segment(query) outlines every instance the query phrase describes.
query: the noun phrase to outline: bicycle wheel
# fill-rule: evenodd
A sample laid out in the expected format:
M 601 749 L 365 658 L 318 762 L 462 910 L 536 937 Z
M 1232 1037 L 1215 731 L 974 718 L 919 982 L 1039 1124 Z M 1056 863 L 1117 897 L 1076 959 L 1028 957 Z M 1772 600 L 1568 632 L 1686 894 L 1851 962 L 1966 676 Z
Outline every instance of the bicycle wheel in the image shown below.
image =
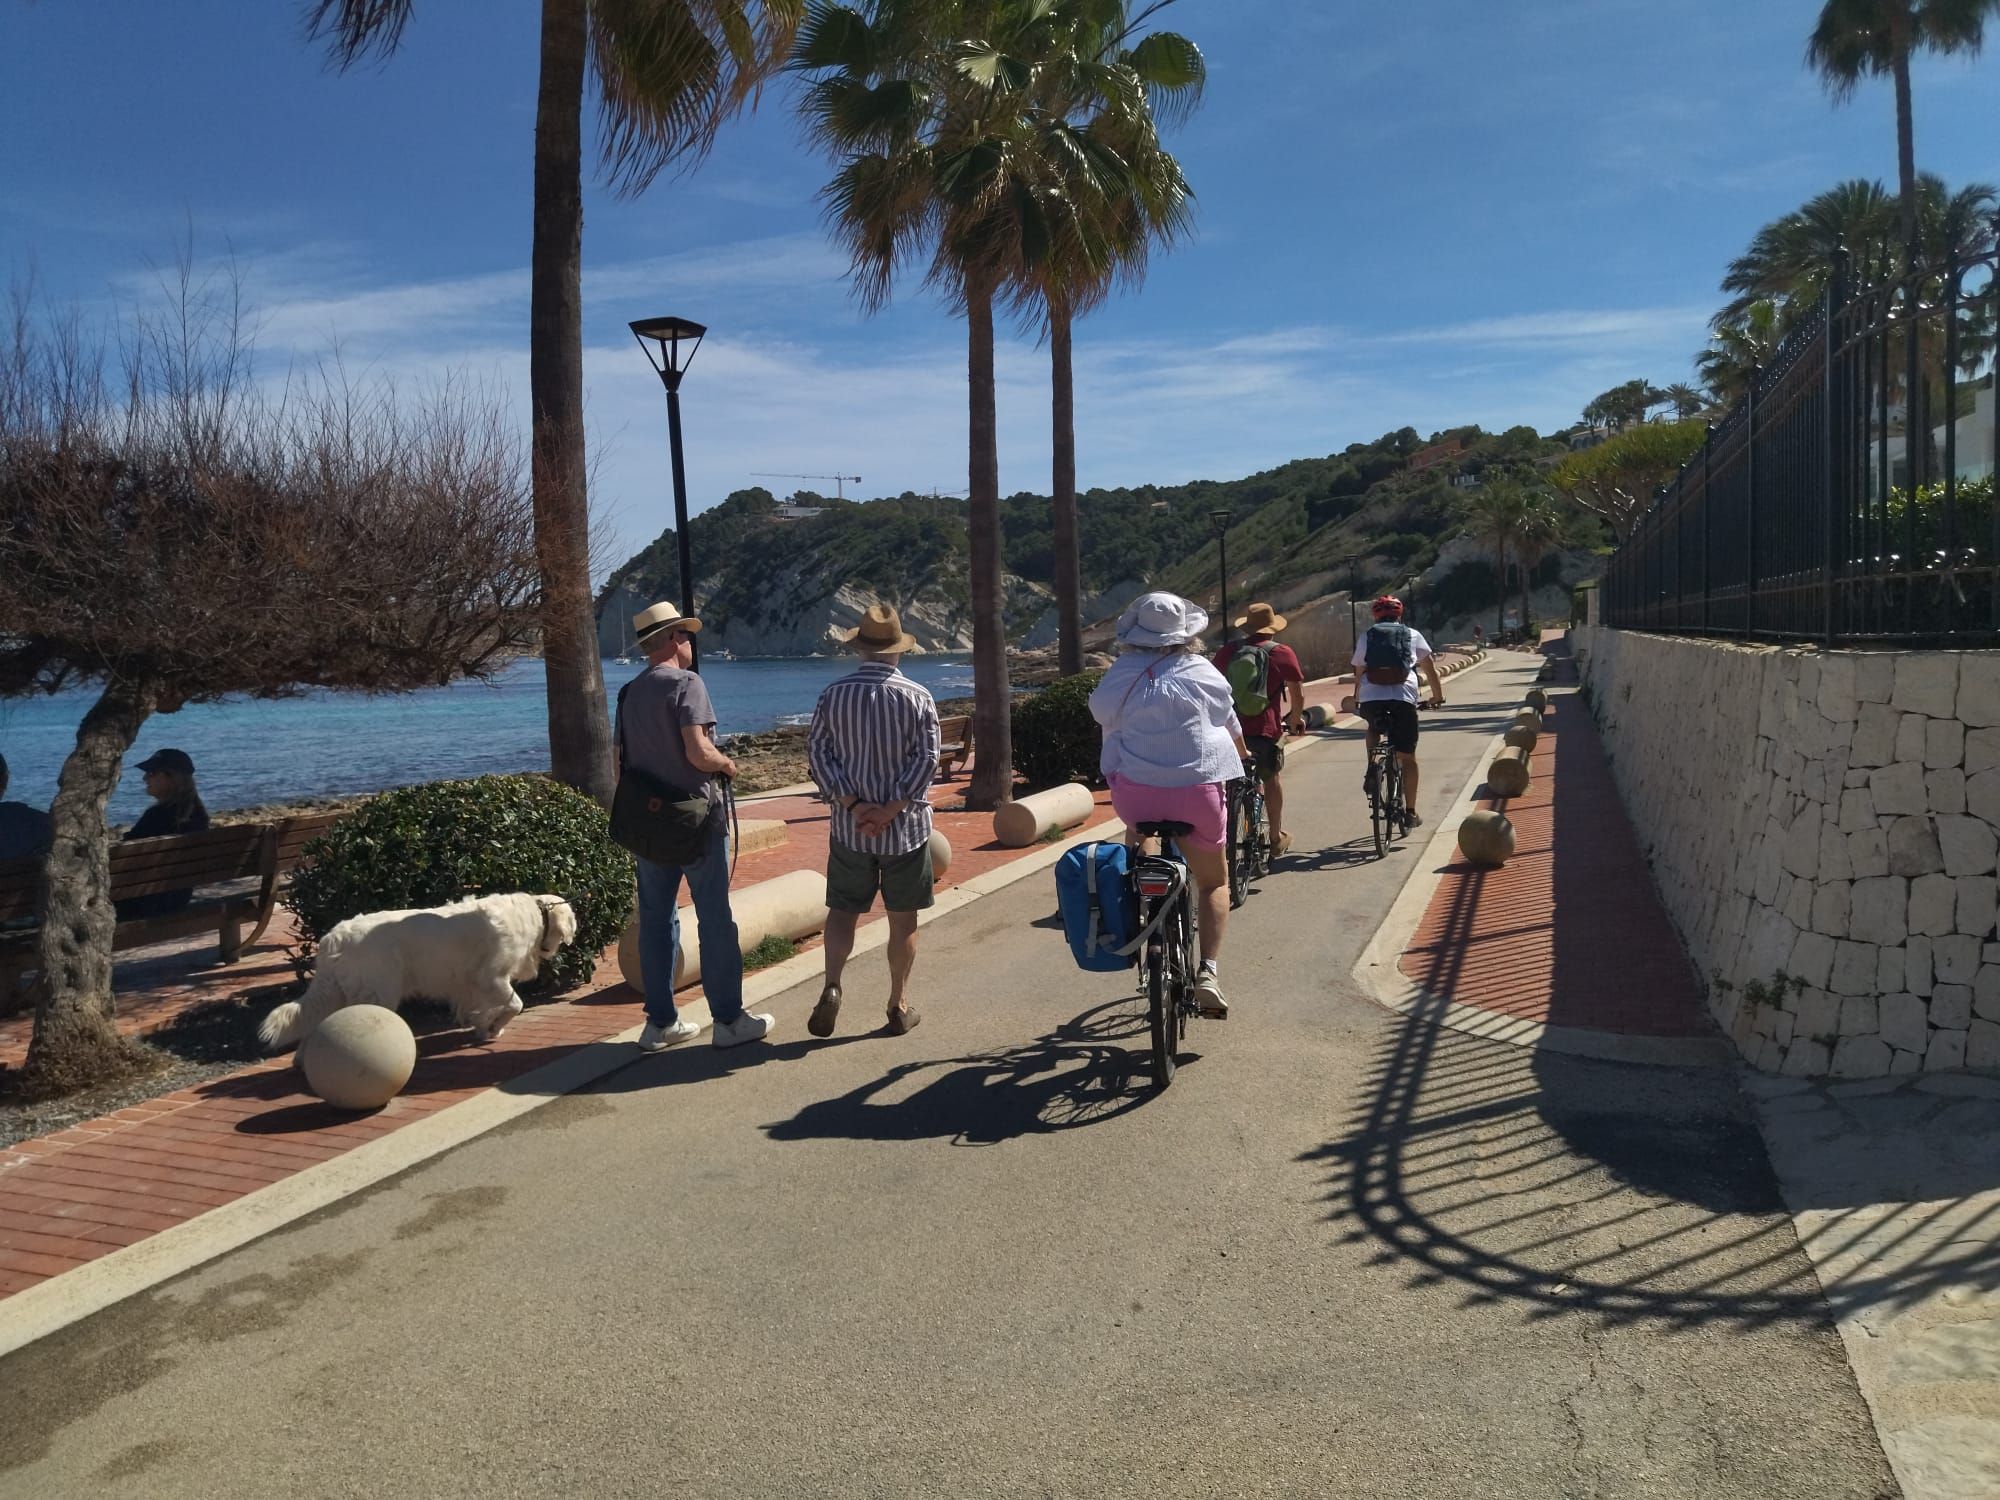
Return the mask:
M 1170 973 L 1171 962 L 1167 935 L 1157 930 L 1147 941 L 1146 956 L 1154 1081 L 1156 1088 L 1163 1089 L 1172 1083 L 1177 1057 L 1178 1000 L 1175 983 Z
M 1239 789 L 1240 783 L 1231 782 L 1228 791 L 1227 855 L 1230 902 L 1232 908 L 1242 907 L 1247 898 L 1254 856 L 1251 828 L 1252 801 L 1250 796 Z
M 1249 802 L 1250 854 L 1250 869 L 1253 878 L 1267 874 L 1271 871 L 1274 852 L 1267 820 L 1267 802 L 1260 785 L 1253 789 Z
M 1378 858 L 1387 856 L 1391 831 L 1388 798 L 1392 781 L 1389 767 L 1378 767 L 1375 782 L 1375 789 L 1370 796 L 1371 820 L 1375 850 Z

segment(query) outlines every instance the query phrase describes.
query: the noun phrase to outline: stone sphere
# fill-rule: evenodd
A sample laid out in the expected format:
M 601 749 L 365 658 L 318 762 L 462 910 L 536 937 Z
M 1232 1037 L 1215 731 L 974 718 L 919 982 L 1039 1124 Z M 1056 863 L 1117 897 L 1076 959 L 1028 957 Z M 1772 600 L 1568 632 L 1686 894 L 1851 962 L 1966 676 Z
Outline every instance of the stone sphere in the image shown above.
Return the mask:
M 1504 744 L 1508 747 L 1532 751 L 1537 743 L 1538 735 L 1536 729 L 1524 723 L 1517 722 L 1510 725 L 1503 735 Z
M 1515 832 L 1511 821 L 1498 811 L 1479 810 L 1468 814 L 1458 829 L 1458 841 L 1462 854 L 1475 865 L 1501 867 L 1515 853 Z
M 1509 750 L 1500 753 L 1490 765 L 1486 779 L 1488 785 L 1496 795 L 1507 798 L 1518 797 L 1528 790 L 1531 778 L 1529 763 L 1525 751 Z
M 626 925 L 619 939 L 617 954 L 618 965 L 624 981 L 635 991 L 643 995 L 644 988 L 638 941 L 639 933 L 639 918 L 635 912 Z
M 1546 711 L 1549 701 L 1548 695 L 1544 689 L 1538 686 L 1530 689 L 1525 698 L 1525 703 L 1539 714 Z
M 953 857 L 953 849 L 949 840 L 942 831 L 934 829 L 929 841 L 930 855 L 934 877 L 943 877 L 949 870 Z
M 396 1096 L 411 1077 L 417 1058 L 416 1040 L 409 1026 L 398 1013 L 378 1005 L 355 1005 L 337 1010 L 320 1023 L 298 1048 L 297 1061 L 313 1091 L 328 1104 L 351 1111 L 377 1109 Z

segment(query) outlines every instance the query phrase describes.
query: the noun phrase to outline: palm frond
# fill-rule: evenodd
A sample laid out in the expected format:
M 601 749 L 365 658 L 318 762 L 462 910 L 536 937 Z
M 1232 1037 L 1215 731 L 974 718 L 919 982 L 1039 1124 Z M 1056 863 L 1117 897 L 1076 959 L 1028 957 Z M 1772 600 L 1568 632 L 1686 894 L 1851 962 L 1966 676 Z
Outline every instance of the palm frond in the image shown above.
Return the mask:
M 751 100 L 763 83 L 783 67 L 805 9 L 804 0 L 590 0 L 591 60 L 599 88 L 603 174 L 619 193 L 637 194 L 670 164 L 698 159 L 709 149 L 721 124 Z
M 306 32 L 309 40 L 327 43 L 334 66 L 342 70 L 352 67 L 372 54 L 385 58 L 396 52 L 413 11 L 413 0 L 312 0 L 306 15 Z

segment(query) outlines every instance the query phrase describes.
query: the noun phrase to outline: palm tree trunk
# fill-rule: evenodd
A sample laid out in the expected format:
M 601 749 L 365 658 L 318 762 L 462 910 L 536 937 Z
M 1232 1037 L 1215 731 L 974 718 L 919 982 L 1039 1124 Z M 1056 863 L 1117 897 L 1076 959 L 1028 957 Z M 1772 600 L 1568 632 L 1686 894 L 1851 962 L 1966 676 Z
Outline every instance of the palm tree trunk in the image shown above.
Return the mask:
M 1052 366 L 1053 463 L 1052 512 L 1055 587 L 1059 633 L 1059 670 L 1066 676 L 1082 671 L 1079 545 L 1076 488 L 1074 400 L 1071 332 L 1072 315 L 1061 299 L 1051 298 L 1048 304 Z
M 1498 581 L 1495 636 L 1496 642 L 1505 634 L 1504 615 L 1507 563 L 1506 539 L 1504 534 L 1497 534 L 1494 538 L 1496 549 L 1496 574 Z
M 973 618 L 974 720 L 975 761 L 966 801 L 969 809 L 988 810 L 1011 798 L 1012 779 L 1009 686 L 1001 599 L 996 397 L 991 282 L 975 276 L 967 285 L 969 425 L 969 507 L 970 579 Z
M 589 525 L 582 387 L 581 240 L 581 118 L 587 38 L 586 0 L 543 0 L 540 72 L 535 141 L 530 330 L 531 455 L 552 775 L 608 805 L 613 787 L 609 720 L 590 589 Z
M 1900 3 L 1890 7 L 1889 26 L 1893 51 L 1900 196 L 1900 224 L 1904 251 L 1913 258 L 1916 243 L 1918 194 L 1913 141 L 1913 115 L 1910 73 L 1911 28 L 1908 10 Z
M 156 702 L 151 686 L 113 679 L 79 725 L 75 747 L 65 760 L 50 811 L 53 839 L 43 870 L 40 905 L 39 960 L 43 976 L 24 1079 L 30 1093 L 59 1094 L 143 1068 L 145 1056 L 135 1044 L 119 1037 L 113 1020 L 112 959 L 116 917 L 111 898 L 108 832 L 103 814 L 122 770 L 122 759 Z

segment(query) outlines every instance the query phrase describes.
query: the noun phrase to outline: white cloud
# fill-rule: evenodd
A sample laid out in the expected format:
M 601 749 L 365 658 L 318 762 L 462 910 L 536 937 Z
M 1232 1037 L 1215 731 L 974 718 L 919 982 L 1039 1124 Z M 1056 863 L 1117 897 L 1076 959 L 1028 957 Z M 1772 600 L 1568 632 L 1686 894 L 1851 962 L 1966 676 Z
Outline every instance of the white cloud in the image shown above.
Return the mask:
M 760 472 L 862 474 L 861 496 L 966 486 L 965 354 L 961 324 L 918 308 L 862 324 L 847 303 L 839 254 L 817 237 L 797 234 L 589 269 L 585 369 L 595 507 L 605 555 L 615 563 L 671 522 L 663 395 L 616 319 L 626 312 L 700 308 L 715 321 L 682 393 L 691 501 L 697 510 L 748 484 L 790 489 Z M 1318 324 L 1267 327 L 1199 343 L 1185 333 L 1097 338 L 1091 321 L 1079 326 L 1076 349 L 1080 481 L 1087 487 L 1234 477 L 1409 425 L 1423 432 L 1465 423 L 1552 426 L 1570 420 L 1592 394 L 1637 372 L 1668 380 L 1702 337 L 1702 309 L 1660 306 L 1627 310 L 1558 309 L 1369 335 Z M 455 371 L 496 384 L 526 421 L 526 271 L 514 271 L 374 288 L 338 253 L 320 250 L 259 267 L 251 288 L 261 306 L 264 357 L 312 357 L 336 339 L 347 364 L 411 383 Z M 996 357 L 1003 491 L 1047 490 L 1050 452 L 1047 351 L 1027 341 L 1003 341 Z

